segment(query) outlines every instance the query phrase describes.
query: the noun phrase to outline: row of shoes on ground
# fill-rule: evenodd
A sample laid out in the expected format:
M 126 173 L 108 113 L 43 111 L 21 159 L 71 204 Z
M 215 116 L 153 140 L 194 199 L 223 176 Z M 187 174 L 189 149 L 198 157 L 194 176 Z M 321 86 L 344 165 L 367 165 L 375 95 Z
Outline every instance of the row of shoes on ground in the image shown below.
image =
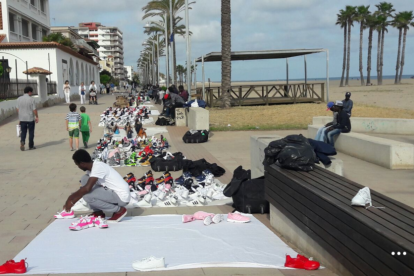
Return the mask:
M 141 121 L 144 119 L 148 119 L 151 112 L 148 108 L 144 106 L 134 107 L 117 108 L 111 109 L 113 108 L 107 108 L 101 115 L 99 126 L 104 127 L 112 127 L 116 125 L 123 127 L 128 126 L 134 127 L 136 120 Z
M 119 211 L 114 213 L 107 221 L 105 218 L 105 213 L 102 211 L 96 211 L 86 216 L 80 216 L 76 221 L 72 223 L 70 229 L 73 230 L 81 230 L 93 227 L 108 228 L 107 222 L 118 222 L 127 215 L 127 211 L 125 207 L 120 207 Z M 69 212 L 63 210 L 54 215 L 54 219 L 74 219 L 75 217 L 75 204 Z M 80 202 L 86 207 L 87 203 L 82 199 L 81 199 L 76 203 Z M 90 210 L 89 206 L 87 210 L 86 208 L 82 211 L 88 211 Z

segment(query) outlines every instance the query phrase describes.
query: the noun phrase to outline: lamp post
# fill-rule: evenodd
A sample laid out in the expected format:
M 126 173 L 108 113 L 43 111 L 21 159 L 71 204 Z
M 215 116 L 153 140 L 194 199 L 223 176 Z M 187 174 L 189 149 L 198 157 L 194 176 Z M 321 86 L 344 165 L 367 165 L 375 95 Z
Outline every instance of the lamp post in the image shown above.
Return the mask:
M 160 54 L 159 43 L 159 35 L 157 32 L 157 40 L 153 40 L 149 39 L 147 41 L 152 43 L 156 43 L 157 47 L 157 62 L 156 60 L 157 66 L 157 74 L 154 75 L 157 75 L 157 79 L 156 83 L 159 84 L 159 78 L 160 80 L 159 73 L 159 58 Z M 154 44 L 152 44 L 153 46 L 153 55 L 154 53 Z
M 188 0 L 185 0 L 185 13 L 186 19 L 185 17 L 186 29 L 186 33 L 187 53 L 187 88 L 189 96 L 188 99 L 190 102 L 191 98 L 191 77 L 190 79 L 191 73 L 191 67 L 190 69 L 191 63 L 191 56 L 190 47 L 189 28 L 189 17 L 188 4 Z
M 177 68 L 174 68 L 174 54 L 175 44 L 174 35 L 173 16 L 173 11 L 172 0 L 169 0 L 170 21 L 170 34 L 173 39 L 171 42 L 171 53 L 172 51 L 171 58 L 172 77 L 172 82 L 175 86 L 176 85 L 175 80 L 175 69 Z

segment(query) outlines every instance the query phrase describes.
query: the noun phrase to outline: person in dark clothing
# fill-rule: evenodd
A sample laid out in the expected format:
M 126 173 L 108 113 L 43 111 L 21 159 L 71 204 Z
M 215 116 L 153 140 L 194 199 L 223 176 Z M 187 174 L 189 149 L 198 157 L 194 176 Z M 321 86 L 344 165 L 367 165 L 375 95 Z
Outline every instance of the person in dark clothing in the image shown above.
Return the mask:
M 176 94 L 172 93 L 173 94 L 168 94 L 168 99 L 171 100 L 172 107 L 170 109 L 170 114 L 172 119 L 175 119 L 175 109 L 177 108 L 184 107 L 182 106 L 186 103 L 185 102 L 183 99 L 183 98 Z
M 351 130 L 351 126 L 350 119 L 347 112 L 343 109 L 343 105 L 342 101 L 336 101 L 336 102 L 333 108 L 332 108 L 334 112 L 338 112 L 337 120 L 337 124 L 336 125 L 332 125 L 329 129 L 326 130 L 327 140 L 330 145 L 334 146 L 334 137 L 339 135 L 341 133 L 349 133 Z
M 171 85 L 168 89 L 170 93 L 173 93 L 178 95 L 179 93 L 179 92 L 175 86 L 176 85 Z
M 189 95 L 187 91 L 185 90 L 184 89 L 183 85 L 180 85 L 179 88 L 179 96 L 181 96 L 184 100 L 186 103 L 188 100 Z
M 345 97 L 346 98 L 342 101 L 343 105 L 343 110 L 345 110 L 349 116 L 350 118 L 351 116 L 351 114 L 353 106 L 353 102 L 350 98 L 351 96 L 351 92 L 346 92 Z

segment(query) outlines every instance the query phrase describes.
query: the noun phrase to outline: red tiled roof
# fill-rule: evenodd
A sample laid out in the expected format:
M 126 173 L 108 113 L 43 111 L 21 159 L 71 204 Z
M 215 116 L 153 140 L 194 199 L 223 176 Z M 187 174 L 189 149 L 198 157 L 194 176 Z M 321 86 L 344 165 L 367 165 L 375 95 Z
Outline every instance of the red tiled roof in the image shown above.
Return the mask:
M 38 49 L 53 48 L 57 48 L 65 52 L 81 59 L 92 64 L 97 65 L 93 60 L 89 59 L 82 55 L 63 45 L 56 42 L 7 42 L 5 43 L 0 43 L 0 49 Z
M 23 72 L 25 74 L 31 75 L 32 74 L 42 74 L 49 75 L 53 73 L 45 69 L 38 67 L 34 67 L 32 68 L 31 68 Z
M 0 37 L 0 44 L 6 37 L 6 35 L 5 34 L 1 34 Z

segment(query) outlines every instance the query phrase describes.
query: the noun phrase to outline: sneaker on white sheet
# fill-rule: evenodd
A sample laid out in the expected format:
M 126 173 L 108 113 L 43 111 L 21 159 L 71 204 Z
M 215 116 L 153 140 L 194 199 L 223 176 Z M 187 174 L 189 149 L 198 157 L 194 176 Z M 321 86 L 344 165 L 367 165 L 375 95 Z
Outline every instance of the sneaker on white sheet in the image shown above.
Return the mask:
M 72 208 L 73 211 L 81 212 L 86 211 L 90 211 L 92 210 L 87 202 L 82 198 L 76 202 Z

